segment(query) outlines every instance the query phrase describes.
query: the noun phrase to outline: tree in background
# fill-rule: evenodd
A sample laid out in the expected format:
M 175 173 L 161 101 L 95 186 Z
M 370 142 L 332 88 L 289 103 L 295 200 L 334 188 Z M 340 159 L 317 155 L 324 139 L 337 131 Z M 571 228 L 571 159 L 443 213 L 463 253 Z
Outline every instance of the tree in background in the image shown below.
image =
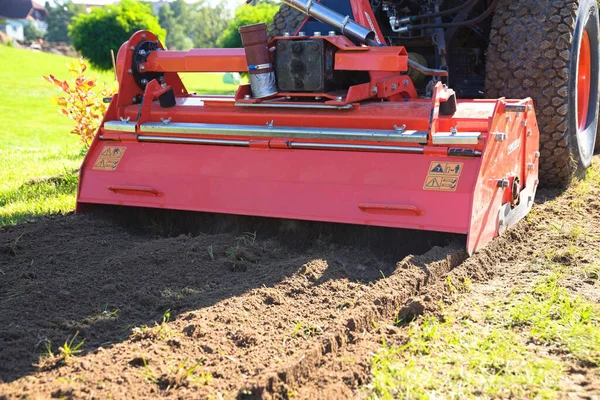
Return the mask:
M 24 24 L 24 36 L 27 41 L 34 41 L 38 39 L 40 39 L 44 37 L 44 32 L 33 22 L 29 22 Z
M 77 15 L 86 11 L 86 7 L 82 4 L 75 4 L 68 0 L 62 4 L 58 3 L 53 6 L 46 2 L 45 7 L 48 11 L 46 22 L 48 26 L 45 38 L 47 41 L 54 42 L 61 42 L 69 44 L 72 42 L 68 34 L 68 27 L 71 23 L 72 18 Z
M 215 47 L 218 38 L 229 23 L 230 16 L 222 1 L 213 6 L 210 2 L 203 0 L 190 4 L 183 0 L 176 0 L 173 2 L 162 6 L 159 11 L 159 24 L 167 30 L 166 46 L 170 49 L 179 50 L 187 50 L 193 47 L 200 48 L 211 47 Z
M 122 44 L 129 39 L 132 34 L 139 30 L 149 30 L 158 36 L 164 42 L 166 32 L 159 24 L 158 19 L 153 14 L 149 5 L 133 0 L 121 0 L 118 4 L 95 8 L 88 14 L 79 14 L 73 18 L 73 22 L 69 29 L 69 34 L 76 50 L 80 52 L 94 66 L 100 69 L 109 70 L 112 66 L 110 51 L 117 52 Z
M 238 31 L 239 27 L 252 24 L 265 22 L 269 26 L 275 14 L 279 9 L 280 5 L 267 1 L 263 1 L 254 6 L 250 5 L 243 5 L 237 8 L 233 19 L 218 40 L 216 44 L 220 47 L 234 48 L 232 47 L 242 47 L 241 38 Z

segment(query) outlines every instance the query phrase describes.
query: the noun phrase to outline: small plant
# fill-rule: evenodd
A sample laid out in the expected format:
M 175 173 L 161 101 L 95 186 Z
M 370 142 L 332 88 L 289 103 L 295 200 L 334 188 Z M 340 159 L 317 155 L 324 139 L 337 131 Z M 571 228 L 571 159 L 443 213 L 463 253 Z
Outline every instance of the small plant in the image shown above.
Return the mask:
M 75 76 L 71 81 L 61 80 L 52 75 L 44 76 L 47 81 L 57 86 L 65 94 L 54 99 L 55 104 L 58 105 L 62 114 L 76 122 L 75 126 L 70 133 L 78 135 L 87 148 L 89 147 L 99 125 L 109 105 L 103 102 L 103 98 L 111 97 L 113 92 L 110 88 L 105 86 L 98 90 L 98 85 L 96 80 L 85 76 L 84 74 L 87 69 L 86 62 L 82 59 L 68 64 L 69 71 Z
M 170 310 L 167 310 L 163 315 L 161 324 L 156 323 L 152 328 L 145 325 L 138 327 L 133 328 L 132 333 L 132 339 L 135 340 L 150 339 L 154 340 L 157 339 L 162 341 L 167 339 L 173 335 L 173 331 L 169 328 L 168 323 L 171 317 Z
M 79 333 L 80 332 L 76 332 L 74 336 L 69 340 L 68 338 L 65 342 L 63 346 L 59 347 L 59 352 L 65 363 L 69 363 L 72 359 L 74 357 L 82 352 L 81 348 L 85 340 L 78 341 L 77 344 L 75 341 Z
M 209 372 L 200 372 L 196 370 L 204 363 L 204 359 L 199 360 L 191 366 L 187 367 L 187 359 L 184 359 L 176 368 L 172 370 L 167 374 L 165 374 L 160 378 L 158 383 L 167 390 L 174 387 L 188 386 L 189 384 L 202 385 L 208 385 L 212 379 L 212 374 Z
M 244 232 L 241 236 L 236 239 L 238 246 L 243 245 L 250 245 L 255 243 L 257 235 L 257 232 Z
M 294 328 L 292 332 L 292 336 L 307 336 L 311 337 L 323 334 L 324 330 L 320 327 L 315 325 L 305 324 L 300 321 L 296 321 Z
M 147 360 L 143 357 L 142 356 L 143 367 L 144 367 L 141 373 L 144 378 L 147 382 L 153 383 L 157 383 L 159 379 L 153 369 L 148 365 Z

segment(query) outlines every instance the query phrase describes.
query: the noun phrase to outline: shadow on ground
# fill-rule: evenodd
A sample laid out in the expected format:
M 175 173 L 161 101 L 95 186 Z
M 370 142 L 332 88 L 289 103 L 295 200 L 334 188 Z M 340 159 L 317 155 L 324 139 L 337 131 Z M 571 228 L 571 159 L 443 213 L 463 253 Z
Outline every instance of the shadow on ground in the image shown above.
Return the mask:
M 452 235 L 362 227 L 221 216 L 169 211 L 103 208 L 87 214 L 39 219 L 0 230 L 0 311 L 3 321 L 0 325 L 0 380 L 9 382 L 36 371 L 34 365 L 49 342 L 54 351 L 78 331 L 78 338 L 85 338 L 82 350 L 87 353 L 128 339 L 133 328 L 160 322 L 168 310 L 173 320 L 182 312 L 200 309 L 257 288 L 273 286 L 298 272 L 304 264 L 316 259 L 326 260 L 328 268 L 315 285 L 338 279 L 346 279 L 367 284 L 393 273 L 397 261 L 409 254 L 422 254 L 434 245 L 444 245 L 458 238 Z

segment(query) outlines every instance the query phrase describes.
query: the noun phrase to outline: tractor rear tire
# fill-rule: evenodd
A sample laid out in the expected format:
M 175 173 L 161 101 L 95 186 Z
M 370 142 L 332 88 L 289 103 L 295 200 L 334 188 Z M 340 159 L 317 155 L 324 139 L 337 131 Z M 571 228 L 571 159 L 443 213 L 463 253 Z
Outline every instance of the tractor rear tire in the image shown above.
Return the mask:
M 500 0 L 493 18 L 487 57 L 486 97 L 491 98 L 533 98 L 540 131 L 540 182 L 546 186 L 567 186 L 574 176 L 581 178 L 591 163 L 598 125 L 599 99 L 598 67 L 599 63 L 599 35 L 598 8 L 596 0 Z
M 275 15 L 269 29 L 269 35 L 271 38 L 277 36 L 283 36 L 286 31 L 293 35 L 299 29 L 306 17 L 303 13 L 287 5 L 283 4 Z

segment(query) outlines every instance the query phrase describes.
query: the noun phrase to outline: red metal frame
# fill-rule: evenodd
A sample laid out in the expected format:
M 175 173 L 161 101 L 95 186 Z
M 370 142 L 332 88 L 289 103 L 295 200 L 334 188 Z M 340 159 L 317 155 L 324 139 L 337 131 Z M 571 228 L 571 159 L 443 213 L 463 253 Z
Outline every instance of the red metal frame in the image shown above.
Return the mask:
M 244 98 L 251 91 L 247 85 L 241 85 L 236 96 L 216 97 L 188 94 L 176 72 L 225 70 L 237 71 L 246 69 L 242 50 L 193 50 L 189 52 L 156 51 L 150 55 L 141 72 L 164 72 L 164 86 L 152 79 L 143 90 L 135 83 L 131 69 L 133 50 L 141 40 L 158 40 L 150 32 L 137 32 L 118 52 L 119 93 L 115 95 L 81 168 L 77 205 L 79 212 L 89 204 L 111 204 L 249 215 L 417 229 L 468 234 L 467 250 L 471 253 L 482 247 L 528 211 L 537 187 L 539 135 L 532 100 L 461 100 L 454 115 L 440 115 L 440 104 L 453 99 L 453 91 L 438 83 L 432 99 L 420 99 L 409 78 L 405 75 L 407 56 L 403 48 L 386 47 L 370 49 L 350 45 L 345 38 L 329 38 L 339 49 L 335 64 L 339 69 L 370 70 L 371 82 L 349 88 L 340 102 L 338 93 L 304 94 L 313 98 L 301 100 L 302 94 L 284 93 L 260 103 Z M 356 140 L 346 137 L 335 139 L 269 135 L 269 126 L 279 127 L 427 132 L 425 142 L 398 143 L 388 140 Z M 170 124 L 266 127 L 262 134 L 177 133 Z M 113 170 L 93 168 L 103 153 L 112 146 L 122 147 L 120 160 Z M 467 133 L 479 138 L 470 144 L 461 144 L 460 139 L 441 144 L 436 141 L 451 132 Z M 170 88 L 174 90 L 177 105 L 164 109 L 155 99 Z M 298 105 L 349 106 L 342 109 L 294 109 Z M 352 5 L 370 11 L 366 0 L 352 0 Z M 143 129 L 148 123 L 163 124 L 152 132 Z M 145 95 L 143 105 L 133 103 L 136 95 Z M 498 183 L 517 182 L 518 193 L 512 193 L 512 186 Z M 368 13 L 356 19 L 363 24 L 369 18 Z M 288 108 L 270 108 L 273 104 Z

